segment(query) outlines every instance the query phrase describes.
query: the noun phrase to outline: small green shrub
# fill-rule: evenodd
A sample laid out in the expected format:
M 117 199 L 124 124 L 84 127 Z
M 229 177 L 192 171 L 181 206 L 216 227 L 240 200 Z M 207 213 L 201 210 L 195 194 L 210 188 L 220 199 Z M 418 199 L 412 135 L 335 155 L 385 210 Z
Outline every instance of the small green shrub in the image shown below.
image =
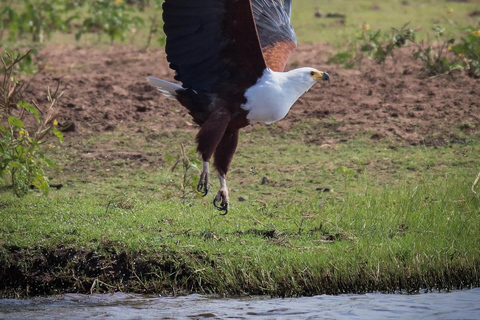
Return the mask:
M 110 1 L 112 0 L 95 0 L 88 4 L 88 12 L 89 16 L 83 21 L 82 27 L 76 34 L 76 39 L 79 40 L 85 32 L 97 32 L 100 41 L 101 37 L 101 34 L 104 33 L 108 35 L 110 39 L 110 44 L 117 40 L 125 41 L 125 34 L 136 26 L 143 24 L 144 20 L 139 17 L 132 14 L 135 10 L 131 7 L 127 6 L 122 0 Z
M 329 58 L 328 63 L 342 64 L 345 68 L 349 69 L 362 66 L 362 62 L 365 57 L 372 59 L 380 64 L 384 64 L 388 57 L 394 57 L 395 49 L 404 46 L 409 42 L 413 45 L 414 49 L 412 57 L 423 62 L 422 73 L 427 76 L 433 76 L 447 73 L 456 69 L 462 69 L 467 70 L 469 75 L 475 77 L 480 77 L 480 31 L 472 27 L 468 27 L 463 29 L 466 35 L 461 38 L 461 42 L 456 44 L 456 40 L 454 36 L 445 33 L 445 29 L 437 25 L 433 27 L 434 37 L 431 41 L 430 38 L 425 41 L 416 41 L 416 35 L 414 30 L 407 28 L 408 24 L 406 24 L 400 29 L 393 28 L 390 34 L 383 33 L 379 30 L 375 32 L 367 30 L 363 31 L 354 41 L 350 43 L 347 50 L 339 52 Z
M 361 67 L 363 59 L 367 57 L 374 60 L 377 64 L 384 64 L 387 58 L 394 56 L 394 50 L 405 45 L 408 39 L 415 39 L 415 31 L 407 28 L 408 23 L 399 29 L 393 28 L 390 33 L 383 33 L 379 30 L 375 32 L 368 30 L 366 30 L 356 37 L 355 41 L 350 43 L 347 50 L 338 53 L 332 56 L 327 62 L 328 63 L 343 64 L 345 68 L 351 69 L 356 66 Z
M 394 50 L 403 46 L 407 43 L 407 39 L 415 39 L 415 32 L 411 29 L 407 29 L 408 23 L 400 29 L 393 28 L 389 34 L 386 33 L 382 34 L 380 29 L 376 32 L 363 32 L 361 36 L 358 39 L 360 43 L 360 51 L 379 64 L 384 64 L 387 58 L 394 56 Z
M 160 28 L 162 27 L 161 14 L 163 0 L 153 0 L 153 8 L 151 16 L 149 17 L 149 21 L 150 25 L 149 32 L 147 39 L 147 43 L 144 49 L 148 49 L 151 43 L 152 39 L 155 34 L 159 34 L 157 38 L 157 42 L 161 45 L 165 45 L 166 41 L 165 35 Z
M 0 41 L 3 40 L 4 31 L 8 31 L 8 39 L 11 41 L 15 40 L 16 37 L 20 30 L 20 19 L 17 11 L 13 9 L 10 5 L 11 1 L 4 0 L 0 0 Z
M 335 174 L 337 174 L 343 178 L 345 188 L 347 188 L 349 179 L 350 179 L 354 176 L 355 172 L 355 170 L 344 166 L 339 166 L 341 167 L 337 167 L 334 171 Z
M 196 150 L 191 150 L 187 152 L 182 142 L 181 147 L 181 152 L 171 170 L 173 173 L 179 165 L 181 165 L 182 171 L 182 176 L 181 193 L 182 191 L 181 197 L 182 201 L 186 201 L 188 197 L 192 194 L 197 195 L 196 186 L 199 180 L 200 169 L 199 168 L 203 164 L 198 159 Z M 165 160 L 169 161 L 173 160 L 173 156 L 167 156 Z
M 25 6 L 24 11 L 20 16 L 21 26 L 21 31 L 31 34 L 33 42 L 38 42 L 43 43 L 45 38 L 50 36 L 53 31 L 60 31 L 64 32 L 68 30 L 69 22 L 77 16 L 73 15 L 66 19 L 63 18 L 62 13 L 64 13 L 65 5 L 64 0 L 23 0 Z
M 412 41 L 416 47 L 416 49 L 413 54 L 413 57 L 418 60 L 421 60 L 424 64 L 422 71 L 426 76 L 433 76 L 447 73 L 455 69 L 460 68 L 459 64 L 448 57 L 448 47 L 455 42 L 454 36 L 447 36 L 444 29 L 439 26 L 434 26 L 433 31 L 435 32 L 434 41 L 427 41 L 417 42 L 412 39 Z
M 25 35 L 30 35 L 33 42 L 38 42 L 42 43 L 47 38 L 55 31 L 60 31 L 65 32 L 69 29 L 69 25 L 72 20 L 76 18 L 76 14 L 72 15 L 67 18 L 64 18 L 68 8 L 65 0 L 21 0 L 19 4 L 13 5 L 13 1 L 0 0 L 0 40 L 4 30 L 8 30 L 9 40 L 14 41 Z
M 450 50 L 458 55 L 460 62 L 464 69 L 468 70 L 469 74 L 474 77 L 480 77 L 480 30 L 476 30 L 472 27 L 469 27 L 464 30 L 468 33 L 466 36 L 461 38 L 462 42 L 456 45 L 450 47 Z
M 413 55 L 414 58 L 419 59 L 425 63 L 423 70 L 426 75 L 429 76 L 444 74 L 456 69 L 462 69 L 467 70 L 469 75 L 473 77 L 480 77 L 480 30 L 476 30 L 472 27 L 463 28 L 467 35 L 461 38 L 461 42 L 455 45 L 456 39 L 452 36 L 445 35 L 444 29 L 438 26 L 434 26 L 435 35 L 435 39 L 434 43 L 428 42 L 426 46 L 422 43 L 417 43 L 413 41 L 417 48 Z
M 24 55 L 3 52 L 1 56 L 3 78 L 0 87 L 0 182 L 5 182 L 10 179 L 13 192 L 18 196 L 25 195 L 32 186 L 47 194 L 49 190 L 48 180 L 43 169 L 47 166 L 55 167 L 54 163 L 42 151 L 42 146 L 44 139 L 49 133 L 53 133 L 62 142 L 64 137 L 56 128 L 58 114 L 53 113 L 57 99 L 62 95 L 58 91 L 58 86 L 54 93 L 48 92 L 49 105 L 44 109 L 40 108 L 35 102 L 29 103 L 21 100 L 25 82 L 18 80 L 18 75 L 24 61 L 28 64 L 29 51 Z M 27 124 L 29 117 L 34 119 L 34 125 Z

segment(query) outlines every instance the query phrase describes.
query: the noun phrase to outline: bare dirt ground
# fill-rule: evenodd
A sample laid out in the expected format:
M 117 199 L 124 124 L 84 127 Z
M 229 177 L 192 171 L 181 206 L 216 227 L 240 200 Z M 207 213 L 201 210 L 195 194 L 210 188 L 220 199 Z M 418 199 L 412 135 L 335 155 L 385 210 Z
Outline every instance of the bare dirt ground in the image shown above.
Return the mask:
M 297 102 L 286 118 L 278 123 L 279 128 L 287 130 L 292 126 L 303 121 L 315 121 L 323 126 L 322 134 L 314 135 L 310 142 L 321 144 L 347 140 L 365 133 L 372 139 L 391 138 L 407 144 L 441 145 L 460 139 L 459 135 L 468 135 L 480 132 L 480 80 L 469 77 L 462 71 L 456 71 L 449 75 L 426 78 L 420 75 L 420 65 L 409 57 L 410 49 L 405 48 L 397 54 L 395 61 L 390 59 L 384 67 L 366 59 L 362 70 L 347 70 L 337 65 L 327 65 L 328 53 L 333 50 L 323 45 L 301 44 L 290 60 L 291 65 L 310 66 L 329 71 L 332 82 L 317 84 Z M 40 60 L 47 68 L 35 78 L 26 96 L 41 102 L 46 101 L 46 86 L 54 87 L 59 79 L 65 92 L 59 103 L 60 124 L 73 123 L 72 132 L 67 134 L 79 138 L 106 131 L 111 131 L 123 126 L 136 130 L 151 126 L 159 130 L 196 130 L 196 126 L 177 101 L 166 99 L 146 82 L 145 77 L 151 75 L 168 80 L 173 80 L 173 72 L 169 69 L 163 49 L 144 52 L 128 46 L 115 46 L 101 49 L 66 46 L 48 46 L 40 51 Z

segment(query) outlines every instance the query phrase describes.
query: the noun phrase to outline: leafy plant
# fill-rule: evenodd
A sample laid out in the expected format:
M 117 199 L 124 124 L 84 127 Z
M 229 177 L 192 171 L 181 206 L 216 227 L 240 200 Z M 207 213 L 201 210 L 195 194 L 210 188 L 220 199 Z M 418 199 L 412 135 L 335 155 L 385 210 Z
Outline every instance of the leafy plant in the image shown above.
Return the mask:
M 23 32 L 27 32 L 32 35 L 32 40 L 35 42 L 44 42 L 45 37 L 49 37 L 52 32 L 56 30 L 67 31 L 69 22 L 75 18 L 75 15 L 63 20 L 62 16 L 64 5 L 64 0 L 23 0 L 26 9 L 20 17 Z
M 432 43 L 429 39 L 425 45 L 425 41 L 419 42 L 414 41 L 414 39 L 410 39 L 415 45 L 417 49 L 413 52 L 413 57 L 424 62 L 423 72 L 428 76 L 432 76 L 446 73 L 454 69 L 461 68 L 458 63 L 449 59 L 447 55 L 449 46 L 455 42 L 455 38 L 452 36 L 445 36 L 445 30 L 439 26 L 434 26 L 435 39 Z
M 3 38 L 4 31 L 8 31 L 9 40 L 13 41 L 18 33 L 19 33 L 20 19 L 17 11 L 12 8 L 11 3 L 14 1 L 0 0 L 0 40 L 4 39 Z
M 95 0 L 88 4 L 88 11 L 89 15 L 83 22 L 82 28 L 76 33 L 76 38 L 78 41 L 85 32 L 97 32 L 100 41 L 101 37 L 101 34 L 104 33 L 108 35 L 110 39 L 110 43 L 112 43 L 116 40 L 125 40 L 125 34 L 137 25 L 141 25 L 144 21 L 140 17 L 133 15 L 134 9 L 128 6 L 121 0 L 112 1 L 110 0 Z
M 10 41 L 14 40 L 18 37 L 26 34 L 31 35 L 33 42 L 38 42 L 42 43 L 47 38 L 55 31 L 67 31 L 69 24 L 77 15 L 73 15 L 65 19 L 64 15 L 66 11 L 66 4 L 65 0 L 21 0 L 19 4 L 12 5 L 13 1 L 2 0 L 3 5 L 0 8 L 0 17 L 2 21 L 0 23 L 0 31 L 7 29 Z
M 382 34 L 380 30 L 372 32 L 367 29 L 362 32 L 354 41 L 350 43 L 347 50 L 339 52 L 328 59 L 327 63 L 343 64 L 345 68 L 361 67 L 364 58 L 368 57 L 380 64 L 384 64 L 388 57 L 394 57 L 394 53 L 395 49 L 404 46 L 409 42 L 414 46 L 413 58 L 422 61 L 424 64 L 422 71 L 426 76 L 433 76 L 447 73 L 456 69 L 463 69 L 468 70 L 470 76 L 480 77 L 480 30 L 476 30 L 472 27 L 468 27 L 463 30 L 467 32 L 467 35 L 461 38 L 461 43 L 455 45 L 455 40 L 454 36 L 445 34 L 445 29 L 439 26 L 434 26 L 433 30 L 435 34 L 433 40 L 416 42 L 416 35 L 414 30 L 407 28 L 408 23 L 399 29 L 393 28 L 390 34 Z
M 46 195 L 49 190 L 49 184 L 43 168 L 47 166 L 55 167 L 54 163 L 40 150 L 44 139 L 49 133 L 53 133 L 62 142 L 64 137 L 56 128 L 58 114 L 54 114 L 54 107 L 58 98 L 63 94 L 58 92 L 58 86 L 54 93 L 48 92 L 48 99 L 49 105 L 44 109 L 40 108 L 35 102 L 29 103 L 22 100 L 25 84 L 17 78 L 19 67 L 24 59 L 31 53 L 29 52 L 23 55 L 4 52 L 1 57 L 3 78 L 0 88 L 0 181 L 5 181 L 9 177 L 11 181 L 13 191 L 18 197 L 27 193 L 31 186 L 38 188 Z M 25 121 L 29 117 L 34 119 L 37 125 L 28 125 Z
M 151 43 L 154 34 L 156 34 L 160 32 L 160 34 L 157 39 L 157 42 L 161 45 L 165 45 L 166 41 L 166 38 L 163 32 L 161 32 L 161 25 L 162 27 L 160 16 L 161 18 L 161 16 L 160 12 L 162 8 L 163 0 L 154 0 L 153 4 L 154 8 L 153 12 L 149 19 L 150 24 L 149 33 L 147 39 L 147 43 L 145 49 L 148 49 Z
M 31 75 L 35 74 L 39 71 L 40 67 L 36 62 L 34 56 L 38 56 L 38 49 L 30 49 L 29 53 L 22 57 L 22 59 L 13 65 L 13 71 L 23 74 Z M 9 48 L 4 48 L 5 52 L 3 55 L 4 62 L 8 65 L 13 62 L 12 59 L 14 59 L 19 55 L 11 54 L 7 54 Z
M 480 77 L 480 30 L 476 30 L 472 27 L 469 27 L 464 30 L 468 33 L 466 36 L 461 38 L 462 43 L 450 47 L 449 49 L 457 54 L 460 60 L 460 64 L 464 67 L 464 69 L 468 70 L 470 75 L 476 77 Z
M 416 38 L 414 30 L 407 28 L 408 23 L 399 29 L 393 28 L 390 33 L 383 33 L 379 30 L 375 32 L 371 31 L 367 28 L 358 36 L 356 37 L 355 41 L 350 43 L 348 49 L 331 56 L 327 63 L 343 64 L 345 68 L 350 69 L 356 66 L 361 67 L 364 58 L 369 57 L 379 64 L 384 64 L 387 58 L 394 56 L 394 50 L 405 45 L 407 40 Z
M 195 190 L 195 186 L 198 181 L 198 176 L 200 173 L 199 167 L 201 164 L 196 155 L 196 150 L 191 150 L 186 153 L 185 147 L 182 142 L 181 147 L 181 154 L 177 159 L 171 170 L 173 172 L 181 163 L 182 167 L 183 184 L 181 185 L 182 193 L 181 199 L 185 200 L 187 195 L 191 192 L 189 187 L 192 187 L 192 190 Z M 195 174 L 191 174 L 191 169 L 194 169 Z M 166 160 L 171 160 L 171 157 L 167 157 Z
M 363 32 L 359 39 L 360 43 L 360 51 L 366 53 L 368 56 L 379 64 L 384 64 L 387 58 L 394 56 L 394 50 L 405 45 L 408 40 L 415 38 L 415 33 L 413 29 L 407 29 L 409 22 L 400 29 L 392 28 L 391 33 L 382 35 L 380 29 L 376 32 Z

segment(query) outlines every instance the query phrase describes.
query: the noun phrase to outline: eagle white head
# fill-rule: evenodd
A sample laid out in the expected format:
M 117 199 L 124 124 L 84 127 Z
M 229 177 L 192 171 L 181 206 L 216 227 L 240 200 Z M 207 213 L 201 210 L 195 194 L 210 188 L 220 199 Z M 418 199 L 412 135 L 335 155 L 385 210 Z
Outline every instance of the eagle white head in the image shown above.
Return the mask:
M 249 112 L 247 118 L 250 123 L 259 122 L 263 122 L 270 124 L 284 118 L 295 102 L 317 82 L 321 80 L 326 81 L 330 80 L 328 73 L 309 67 L 305 67 L 283 72 L 275 72 L 270 69 L 266 69 L 261 77 L 256 84 L 248 89 L 245 94 L 247 102 L 241 107 Z

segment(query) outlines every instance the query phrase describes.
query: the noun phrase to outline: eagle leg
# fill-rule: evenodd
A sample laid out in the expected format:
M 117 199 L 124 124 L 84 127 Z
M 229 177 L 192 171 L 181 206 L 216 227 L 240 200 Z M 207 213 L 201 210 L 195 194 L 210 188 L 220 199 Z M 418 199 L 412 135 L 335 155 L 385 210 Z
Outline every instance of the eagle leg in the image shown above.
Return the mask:
M 209 162 L 207 161 L 203 161 L 203 168 L 202 172 L 200 176 L 199 182 L 197 186 L 197 190 L 199 193 L 203 193 L 203 197 L 207 195 L 209 191 Z
M 213 206 L 220 211 L 224 211 L 225 212 L 220 214 L 225 216 L 228 212 L 229 204 L 229 200 L 228 189 L 226 183 L 226 179 L 224 175 L 220 174 L 219 173 L 219 178 L 221 187 L 213 201 Z
M 205 123 L 204 122 L 196 138 L 198 146 L 197 151 L 201 153 L 203 162 L 203 169 L 197 187 L 197 191 L 201 193 L 205 196 L 208 194 L 209 188 L 209 162 L 211 157 L 215 151 L 223 136 L 231 118 L 230 112 L 219 109 L 210 115 Z
M 213 204 L 218 210 L 223 211 L 222 215 L 226 215 L 228 213 L 229 203 L 229 195 L 227 186 L 226 181 L 226 176 L 229 169 L 230 164 L 232 160 L 238 143 L 238 129 L 234 130 L 227 130 L 223 136 L 217 147 L 215 151 L 214 158 L 214 164 L 219 174 L 220 185 L 220 189 L 217 194 L 214 200 Z

